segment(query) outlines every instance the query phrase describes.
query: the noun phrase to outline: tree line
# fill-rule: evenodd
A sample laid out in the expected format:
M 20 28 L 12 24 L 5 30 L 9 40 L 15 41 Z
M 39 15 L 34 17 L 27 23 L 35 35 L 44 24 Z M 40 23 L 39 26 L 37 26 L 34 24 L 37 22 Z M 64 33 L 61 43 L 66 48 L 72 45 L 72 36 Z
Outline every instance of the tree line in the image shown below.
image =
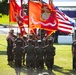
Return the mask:
M 0 13 L 3 15 L 4 14 L 8 15 L 9 9 L 9 7 L 8 0 L 2 0 L 2 2 L 0 2 Z
M 8 0 L 2 0 L 2 2 L 0 2 L 0 12 L 3 16 L 4 14 L 7 15 L 9 14 L 9 5 Z M 24 4 L 25 8 L 28 9 L 28 5 L 26 4 Z M 27 9 L 25 12 L 28 13 Z

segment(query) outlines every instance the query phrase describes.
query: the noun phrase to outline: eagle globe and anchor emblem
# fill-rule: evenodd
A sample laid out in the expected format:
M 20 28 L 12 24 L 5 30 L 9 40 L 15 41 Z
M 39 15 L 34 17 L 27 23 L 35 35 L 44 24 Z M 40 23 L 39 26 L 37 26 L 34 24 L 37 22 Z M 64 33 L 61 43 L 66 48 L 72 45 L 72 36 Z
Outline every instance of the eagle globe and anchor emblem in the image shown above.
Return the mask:
M 50 19 L 50 18 L 52 15 L 52 9 L 49 8 L 49 5 L 48 7 L 45 3 L 42 7 L 42 12 L 40 20 L 43 22 L 45 22 L 49 19 Z M 52 25 L 50 26 L 55 26 L 56 25 L 56 21 L 54 19 L 54 23 L 52 23 L 49 21 L 48 20 L 47 24 L 43 25 L 45 26 Z
M 41 11 L 40 20 L 39 21 L 35 21 L 34 16 L 31 16 L 32 23 L 36 25 L 37 24 L 42 24 L 44 26 L 49 26 L 49 25 L 53 27 L 57 25 L 57 23 L 55 19 L 52 23 L 50 20 L 51 20 L 50 17 L 51 17 L 53 12 L 52 11 L 46 4 L 44 6 L 43 4 Z
M 45 5 L 42 6 L 42 11 L 40 20 L 45 21 L 51 16 L 51 10 Z

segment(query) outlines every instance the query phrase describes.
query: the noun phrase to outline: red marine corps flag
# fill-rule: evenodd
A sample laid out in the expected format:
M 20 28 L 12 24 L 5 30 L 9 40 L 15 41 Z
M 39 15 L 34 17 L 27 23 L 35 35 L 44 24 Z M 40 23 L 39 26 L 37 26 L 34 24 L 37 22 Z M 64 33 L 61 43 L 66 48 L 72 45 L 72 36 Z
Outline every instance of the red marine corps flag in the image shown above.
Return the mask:
M 10 6 L 9 16 L 10 18 L 10 22 L 16 22 L 16 16 L 15 18 L 16 14 L 15 14 L 16 12 L 19 16 L 21 8 L 21 3 L 17 4 L 16 1 L 17 0 L 10 0 L 10 4 L 9 2 Z
M 25 27 L 24 28 L 24 23 L 28 23 L 27 24 L 29 23 L 27 22 L 29 20 L 25 19 L 28 18 L 23 14 L 22 5 L 22 0 L 17 0 L 19 1 L 15 0 L 10 0 L 10 22 L 17 22 L 20 29 L 21 36 L 24 36 L 22 35 L 26 34 Z M 27 20 L 26 22 L 25 20 L 26 20 Z
M 35 1 L 29 1 L 29 27 L 33 29 L 36 28 L 38 28 L 43 29 L 48 31 L 52 31 L 52 32 L 57 30 L 58 28 L 58 20 L 56 18 L 56 14 L 55 10 L 52 10 L 51 6 L 48 4 L 44 4 L 38 1 L 33 2 Z
M 40 22 L 41 20 L 41 28 L 43 28 L 43 29 L 51 31 L 52 30 L 57 30 L 58 28 L 58 20 L 56 18 L 56 11 L 54 10 L 52 10 L 51 6 L 50 6 L 47 4 L 42 4 L 41 13 Z
M 17 0 L 19 1 L 15 0 L 10 0 L 10 11 L 9 12 L 10 22 L 16 22 L 16 14 L 20 15 L 20 17 L 21 15 L 25 24 L 28 24 L 28 16 L 25 14 L 24 13 L 22 5 L 22 1 L 24 0 Z

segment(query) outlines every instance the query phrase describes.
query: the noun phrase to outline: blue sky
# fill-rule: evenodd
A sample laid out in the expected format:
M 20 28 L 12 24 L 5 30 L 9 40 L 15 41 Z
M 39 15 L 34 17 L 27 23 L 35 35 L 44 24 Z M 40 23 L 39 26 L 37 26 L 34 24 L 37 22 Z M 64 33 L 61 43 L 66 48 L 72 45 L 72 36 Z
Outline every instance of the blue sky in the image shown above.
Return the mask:
M 53 2 L 76 2 L 76 0 L 53 0 Z M 42 1 L 49 2 L 49 0 L 48 0 L 44 0 Z M 26 2 L 29 0 L 24 0 Z
M 53 2 L 76 2 L 76 0 L 53 0 Z M 27 3 L 29 1 L 27 0 L 22 0 Z M 44 0 L 42 1 L 49 2 L 49 0 L 48 0 Z M 19 1 L 21 0 L 16 0 Z
M 53 4 L 57 6 L 76 6 L 76 0 L 53 0 Z M 48 0 L 42 0 L 48 3 L 50 1 Z
M 53 2 L 76 2 L 76 0 L 53 0 Z M 44 0 L 42 1 L 48 2 L 50 0 Z
M 76 3 L 76 0 L 54 0 L 52 1 L 61 2 L 71 2 L 75 1 Z
M 53 0 L 53 2 L 76 2 L 76 0 Z M 50 0 L 44 0 L 42 1 L 48 2 Z M 26 2 L 29 0 L 24 0 Z M 19 1 L 21 0 L 16 0 Z M 3 0 L 0 0 L 1 1 Z M 10 0 L 8 0 L 8 1 L 9 1 Z
M 53 0 L 54 5 L 59 6 L 76 6 L 76 0 Z M 45 1 L 47 3 L 49 3 L 49 0 L 42 0 Z M 22 0 L 26 3 L 29 1 L 27 0 Z M 20 0 L 15 0 L 18 2 L 19 1 L 20 3 Z M 9 1 L 10 0 L 8 0 L 8 1 Z

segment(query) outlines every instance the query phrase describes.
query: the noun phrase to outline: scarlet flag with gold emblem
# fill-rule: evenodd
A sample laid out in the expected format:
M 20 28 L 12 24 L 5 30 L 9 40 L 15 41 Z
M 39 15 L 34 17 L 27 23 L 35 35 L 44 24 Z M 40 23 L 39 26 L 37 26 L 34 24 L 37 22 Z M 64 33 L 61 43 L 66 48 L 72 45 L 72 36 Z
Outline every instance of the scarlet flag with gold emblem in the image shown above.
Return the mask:
M 50 31 L 56 31 L 58 28 L 58 22 L 56 18 L 56 14 L 55 10 L 52 10 L 51 6 L 47 4 L 42 4 L 41 2 L 37 1 L 33 2 L 35 1 L 29 1 L 29 28 L 35 29 L 33 28 L 38 28 Z

